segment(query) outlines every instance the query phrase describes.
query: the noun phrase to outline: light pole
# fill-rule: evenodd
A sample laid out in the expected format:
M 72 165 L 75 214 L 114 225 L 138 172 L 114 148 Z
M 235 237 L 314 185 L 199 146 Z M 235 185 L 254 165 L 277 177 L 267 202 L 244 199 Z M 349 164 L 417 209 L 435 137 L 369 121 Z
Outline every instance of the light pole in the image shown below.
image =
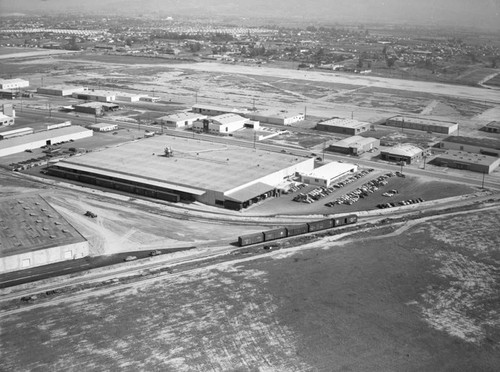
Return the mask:
M 485 171 L 483 171 L 482 182 L 481 189 L 484 189 L 485 173 Z

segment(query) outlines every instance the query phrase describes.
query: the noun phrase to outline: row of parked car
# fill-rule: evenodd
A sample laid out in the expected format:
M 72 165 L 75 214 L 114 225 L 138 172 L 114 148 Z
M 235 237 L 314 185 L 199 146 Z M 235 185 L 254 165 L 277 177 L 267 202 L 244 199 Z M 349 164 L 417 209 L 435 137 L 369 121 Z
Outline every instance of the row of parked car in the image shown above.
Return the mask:
M 351 205 L 357 202 L 360 198 L 364 198 L 368 196 L 376 191 L 381 187 L 387 185 L 388 183 L 387 179 L 391 177 L 395 176 L 395 173 L 391 172 L 380 176 L 370 181 L 363 184 L 363 185 L 349 193 L 342 196 L 333 201 L 326 204 L 325 205 L 329 207 L 332 207 L 338 204 L 342 204 Z M 393 191 L 398 191 L 396 190 L 390 190 Z
M 410 199 L 402 201 L 395 203 L 396 202 L 386 203 L 382 203 L 377 205 L 377 207 L 381 209 L 390 208 L 398 206 L 402 206 L 414 204 L 424 202 L 425 200 L 421 198 L 417 198 L 415 199 Z
M 353 175 L 340 182 L 333 184 L 329 187 L 318 187 L 312 190 L 307 193 L 301 193 L 292 199 L 297 202 L 312 203 L 325 197 L 335 191 L 335 189 L 339 189 L 370 173 L 374 171 L 371 167 L 370 169 L 364 170 Z

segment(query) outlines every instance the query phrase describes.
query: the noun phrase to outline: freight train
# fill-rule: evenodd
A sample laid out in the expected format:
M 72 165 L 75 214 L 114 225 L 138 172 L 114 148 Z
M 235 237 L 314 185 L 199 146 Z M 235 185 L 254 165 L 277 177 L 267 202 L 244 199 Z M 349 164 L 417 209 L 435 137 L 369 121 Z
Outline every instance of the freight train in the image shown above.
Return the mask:
M 240 247 L 285 238 L 332 228 L 356 223 L 358 218 L 356 214 L 348 215 L 347 216 L 337 217 L 315 221 L 299 225 L 294 225 L 261 232 L 252 234 L 244 235 L 238 237 L 238 244 Z

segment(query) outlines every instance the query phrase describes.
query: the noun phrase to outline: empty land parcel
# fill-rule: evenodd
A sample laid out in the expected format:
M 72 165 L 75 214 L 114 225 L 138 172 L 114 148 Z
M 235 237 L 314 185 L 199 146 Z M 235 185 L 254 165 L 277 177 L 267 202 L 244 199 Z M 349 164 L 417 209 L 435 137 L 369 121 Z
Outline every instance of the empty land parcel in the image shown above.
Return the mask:
M 56 368 L 63 370 L 77 370 L 88 368 L 183 371 L 212 369 L 217 370 L 334 371 L 350 369 L 358 371 L 381 370 L 494 370 L 499 363 L 499 272 L 498 259 L 500 240 L 495 230 L 500 214 L 499 209 L 487 209 L 404 225 L 393 233 L 375 236 L 358 234 L 353 241 L 335 242 L 333 236 L 292 251 L 278 251 L 268 257 L 203 268 L 81 295 L 1 314 L 3 336 L 0 341 L 3 352 L 3 366 L 11 371 Z

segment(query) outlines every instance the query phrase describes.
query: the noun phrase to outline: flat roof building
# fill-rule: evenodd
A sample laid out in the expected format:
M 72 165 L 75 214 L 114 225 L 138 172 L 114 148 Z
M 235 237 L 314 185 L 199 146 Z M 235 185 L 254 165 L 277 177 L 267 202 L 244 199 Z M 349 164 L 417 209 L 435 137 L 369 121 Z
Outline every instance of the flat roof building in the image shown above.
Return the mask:
M 14 124 L 15 122 L 15 118 L 10 116 L 8 116 L 2 113 L 0 113 L 0 127 L 3 126 L 9 126 Z
M 193 112 L 201 114 L 210 116 L 214 116 L 232 113 L 235 114 L 242 114 L 246 111 L 233 108 L 218 106 L 201 104 L 197 104 L 191 107 Z
M 439 147 L 449 150 L 463 151 L 468 152 L 482 154 L 486 155 L 500 157 L 500 140 L 485 138 L 476 138 L 461 136 L 451 136 L 442 140 Z
M 215 134 L 228 134 L 243 128 L 246 124 L 250 122 L 249 120 L 243 117 L 236 114 L 222 114 L 224 115 L 212 116 L 214 117 L 198 120 L 193 122 L 192 126 L 194 132 L 201 132 Z
M 102 102 L 111 102 L 116 100 L 116 92 L 107 91 L 101 90 L 85 90 L 87 91 L 76 92 L 72 93 L 72 97 L 75 98 L 85 100 L 95 101 Z
M 82 258 L 89 255 L 89 244 L 82 235 L 40 196 L 24 196 L 19 195 L 0 198 L 0 273 L 12 272 L 62 261 Z
M 126 102 L 136 102 L 140 101 L 140 100 L 143 95 L 141 94 L 134 94 L 122 92 L 117 92 L 116 95 L 116 100 Z
M 89 125 L 86 127 L 96 132 L 107 132 L 119 129 L 117 124 L 103 123 L 96 123 L 94 124 Z
M 325 187 L 330 187 L 333 182 L 337 179 L 347 174 L 357 172 L 357 166 L 353 164 L 337 162 L 331 162 L 315 169 L 311 172 L 305 174 L 301 174 L 301 178 L 303 183 Z
M 82 86 L 64 85 L 50 85 L 52 86 L 38 87 L 37 89 L 37 93 L 40 94 L 59 96 L 69 96 L 76 92 L 85 92 L 87 88 L 86 88 Z
M 23 128 L 20 128 L 12 130 L 0 132 L 0 139 L 3 140 L 16 137 L 23 136 L 28 134 L 32 134 L 34 132 L 33 128 L 27 127 Z
M 368 123 L 350 119 L 333 118 L 328 120 L 318 123 L 316 127 L 317 130 L 342 134 L 355 135 L 368 131 L 370 128 L 370 124 Z
M 392 148 L 382 151 L 380 156 L 382 160 L 397 162 L 405 162 L 406 164 L 410 164 L 418 162 L 422 159 L 423 155 L 423 150 L 416 146 L 409 144 L 402 144 Z
M 278 111 L 272 110 L 265 110 L 267 111 L 251 112 L 244 115 L 252 120 L 258 121 L 271 124 L 282 125 L 288 125 L 305 120 L 305 116 L 304 113 L 296 112 L 289 112 L 285 110 Z
M 468 170 L 481 173 L 488 174 L 492 173 L 500 164 L 500 158 L 497 157 L 460 151 L 449 150 L 441 154 L 431 161 L 432 164 L 440 166 L 444 166 L 452 168 Z
M 191 127 L 195 121 L 204 119 L 208 116 L 197 113 L 191 112 L 181 112 L 161 117 L 157 119 L 156 118 L 156 122 L 162 125 L 166 125 L 167 127 L 174 128 L 180 128 Z
M 22 79 L 0 79 L 0 88 L 1 90 L 16 89 L 27 87 L 29 86 L 29 81 Z
M 419 130 L 422 131 L 449 134 L 453 133 L 458 130 L 458 123 L 449 121 L 444 121 L 426 118 L 415 117 L 409 116 L 395 116 L 386 120 L 385 125 L 405 129 Z
M 344 139 L 335 143 L 330 145 L 327 150 L 329 151 L 343 153 L 353 155 L 359 155 L 365 152 L 370 151 L 380 146 L 380 140 L 375 138 L 358 136 L 353 136 Z
M 238 210 L 247 207 L 256 201 L 276 193 L 276 187 L 286 178 L 297 173 L 308 173 L 314 169 L 314 158 L 299 158 L 287 154 L 273 153 L 212 142 L 165 136 L 157 136 L 148 138 L 76 157 L 62 160 L 48 169 L 54 175 L 124 191 L 162 199 L 166 194 L 178 196 L 181 200 L 192 201 L 199 201 L 206 204 Z
M 39 132 L 18 137 L 7 139 L 0 141 L 0 157 L 22 152 L 28 150 L 39 148 L 48 145 L 53 145 L 57 143 L 91 137 L 93 135 L 93 131 L 77 126 L 71 126 L 67 127 Z

